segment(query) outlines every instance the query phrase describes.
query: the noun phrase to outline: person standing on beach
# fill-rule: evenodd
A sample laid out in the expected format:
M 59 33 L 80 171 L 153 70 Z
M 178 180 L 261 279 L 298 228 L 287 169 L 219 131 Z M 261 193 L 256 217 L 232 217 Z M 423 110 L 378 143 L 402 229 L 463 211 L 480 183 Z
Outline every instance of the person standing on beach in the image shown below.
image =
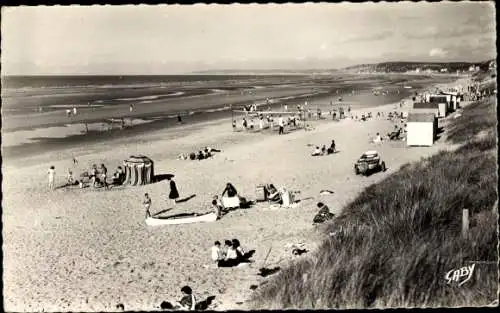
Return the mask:
M 107 190 L 109 187 L 107 183 L 107 169 L 104 164 L 101 164 L 101 177 L 100 177 L 103 185 Z
M 174 207 L 177 202 L 178 197 L 179 199 L 179 194 L 177 189 L 175 181 L 170 176 L 166 178 L 169 182 L 170 189 L 169 198 L 172 202 L 172 204 Z
M 55 173 L 55 167 L 51 165 L 48 171 L 48 185 L 49 189 L 53 190 L 54 189 Z
M 264 127 L 263 122 L 263 116 L 260 116 L 259 121 L 259 128 L 262 133 Z
M 148 193 L 145 193 L 144 198 L 143 204 L 144 204 L 146 211 L 146 218 L 152 217 L 151 216 L 150 209 L 152 202 L 151 198 L 149 197 Z
M 279 123 L 278 121 L 279 127 L 279 135 L 285 134 L 284 133 L 284 123 L 282 115 L 280 115 L 279 118 Z
M 177 117 L 178 123 L 181 124 L 182 124 L 182 119 L 180 114 L 178 114 Z

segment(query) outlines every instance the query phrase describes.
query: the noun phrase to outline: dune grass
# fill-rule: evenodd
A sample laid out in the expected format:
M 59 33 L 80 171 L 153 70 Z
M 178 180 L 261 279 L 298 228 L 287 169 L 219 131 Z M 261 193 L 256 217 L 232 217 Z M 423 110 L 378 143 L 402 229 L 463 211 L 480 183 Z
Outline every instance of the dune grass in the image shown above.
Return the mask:
M 254 294 L 251 304 L 253 308 L 351 308 L 394 307 L 485 306 L 497 299 L 498 278 L 497 263 L 498 259 L 497 214 L 493 209 L 497 196 L 496 128 L 489 113 L 494 104 L 491 99 L 470 105 L 463 110 L 462 119 L 456 119 L 450 123 L 449 140 L 453 142 L 465 142 L 457 151 L 439 153 L 414 164 L 407 164 L 394 174 L 379 183 L 369 186 L 353 201 L 345 207 L 341 215 L 325 227 L 325 238 L 318 252 L 291 264 Z M 462 285 L 448 284 L 445 276 L 448 271 L 470 265 L 477 260 L 471 280 Z M 462 208 L 468 208 L 471 213 L 469 239 L 461 237 Z M 489 131 L 486 136 L 476 136 L 482 131 Z M 333 236 L 328 236 L 332 232 L 338 232 Z

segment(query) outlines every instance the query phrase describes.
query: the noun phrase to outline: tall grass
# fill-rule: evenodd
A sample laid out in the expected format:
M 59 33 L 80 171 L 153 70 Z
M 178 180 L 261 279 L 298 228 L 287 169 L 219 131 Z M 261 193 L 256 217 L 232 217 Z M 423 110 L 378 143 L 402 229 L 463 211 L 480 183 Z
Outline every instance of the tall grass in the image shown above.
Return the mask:
M 333 237 L 327 236 L 317 253 L 290 265 L 257 292 L 251 302 L 254 308 L 345 308 L 400 307 L 473 306 L 487 305 L 497 299 L 498 274 L 497 269 L 497 214 L 492 209 L 497 197 L 497 179 L 496 154 L 483 152 L 496 150 L 496 137 L 493 130 L 490 135 L 466 142 L 458 151 L 440 153 L 415 164 L 407 164 L 399 171 L 379 183 L 369 186 L 353 201 L 345 207 L 343 213 L 324 229 L 327 234 L 336 230 L 339 234 Z M 484 114 L 475 116 L 470 110 L 483 110 L 485 103 L 479 103 L 465 108 L 463 115 L 476 117 L 460 121 L 474 126 L 457 129 L 459 121 L 453 126 L 456 131 L 449 139 L 473 138 L 482 123 L 489 123 L 490 117 Z M 472 264 L 473 260 L 482 262 L 476 264 L 472 279 L 463 285 L 447 284 L 445 276 L 448 271 Z M 469 239 L 465 240 L 461 236 L 462 208 L 468 208 L 472 215 Z

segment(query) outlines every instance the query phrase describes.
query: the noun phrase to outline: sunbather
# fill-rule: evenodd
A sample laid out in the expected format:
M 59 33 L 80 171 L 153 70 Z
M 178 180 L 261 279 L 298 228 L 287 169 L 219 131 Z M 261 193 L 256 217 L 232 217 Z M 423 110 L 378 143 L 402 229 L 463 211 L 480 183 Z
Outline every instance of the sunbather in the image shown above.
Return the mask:
M 268 184 L 266 187 L 267 193 L 268 191 L 268 195 L 267 197 L 269 201 L 274 202 L 280 202 L 281 204 L 282 198 L 281 200 L 281 195 L 277 188 L 272 184 Z
M 314 156 L 318 156 L 322 155 L 321 150 L 317 145 L 316 147 L 312 154 L 310 155 Z

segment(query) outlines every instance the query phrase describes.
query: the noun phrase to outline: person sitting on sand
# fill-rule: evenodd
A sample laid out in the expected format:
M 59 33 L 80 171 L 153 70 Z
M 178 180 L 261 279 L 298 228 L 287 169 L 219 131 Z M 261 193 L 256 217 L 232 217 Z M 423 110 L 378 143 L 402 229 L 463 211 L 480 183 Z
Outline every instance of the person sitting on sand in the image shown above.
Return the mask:
M 243 118 L 243 120 L 242 124 L 244 129 L 247 130 L 247 126 L 248 126 L 247 122 L 245 118 Z
M 118 185 L 124 184 L 123 183 L 125 179 L 125 174 L 121 166 L 118 166 L 117 169 L 113 175 L 112 183 Z
M 321 149 L 317 146 L 316 145 L 315 149 L 311 155 L 314 156 L 319 156 L 323 153 L 321 153 Z
M 174 306 L 174 309 L 186 310 L 190 311 L 194 311 L 196 306 L 196 301 L 195 297 L 192 292 L 192 290 L 189 286 L 185 286 L 180 289 L 183 295 L 183 296 L 180 301 L 176 303 L 176 306 Z
M 221 196 L 224 197 L 224 196 L 227 192 L 227 197 L 234 197 L 238 195 L 236 188 L 229 182 L 226 185 L 225 189 L 223 191 Z
M 75 180 L 73 174 L 74 173 L 70 170 L 68 171 L 67 180 L 67 184 L 68 186 L 77 185 L 79 184 L 78 180 Z
M 335 140 L 332 140 L 332 142 L 330 146 L 327 150 L 327 154 L 332 154 L 336 152 L 336 147 Z
M 199 151 L 197 157 L 198 160 L 202 160 L 206 158 L 205 157 L 202 151 Z
M 240 244 L 239 240 L 237 239 L 232 239 L 232 246 L 235 251 L 237 256 L 237 260 L 243 260 L 245 253 L 243 249 Z
M 374 143 L 378 143 L 382 141 L 382 139 L 379 133 L 377 133 L 375 138 L 373 140 Z
M 189 154 L 189 159 L 192 160 L 196 160 L 196 153 L 193 152 Z
M 235 130 L 237 126 L 236 123 L 236 122 L 234 119 L 232 122 L 232 126 L 233 130 Z
M 326 152 L 326 147 L 324 144 L 321 149 L 321 154 L 325 154 Z
M 252 118 L 249 123 L 249 126 L 252 131 L 254 128 L 254 122 Z
M 267 197 L 267 199 L 272 202 L 278 202 L 281 204 L 282 201 L 280 192 L 278 190 L 273 184 L 269 184 L 265 186 L 268 194 Z
M 107 169 L 104 164 L 101 164 L 100 167 L 100 178 L 103 185 L 106 189 L 110 187 L 108 185 L 107 182 Z
M 95 164 L 93 164 L 91 168 L 90 173 L 89 179 L 90 179 L 92 183 L 92 187 L 94 187 L 95 188 L 98 181 L 97 173 L 98 175 L 97 165 Z
M 217 216 L 217 218 L 220 218 L 224 209 L 224 208 L 217 195 L 216 194 L 213 198 L 212 202 L 212 206 L 214 210 L 214 212 Z
M 224 254 L 221 248 L 221 244 L 219 241 L 215 241 L 214 246 L 212 246 L 211 251 L 211 256 L 212 260 L 216 263 L 221 260 L 224 260 Z
M 148 193 L 145 193 L 144 198 L 143 205 L 145 206 L 146 212 L 146 218 L 152 217 L 151 216 L 150 209 L 152 202 L 151 198 L 149 197 Z

